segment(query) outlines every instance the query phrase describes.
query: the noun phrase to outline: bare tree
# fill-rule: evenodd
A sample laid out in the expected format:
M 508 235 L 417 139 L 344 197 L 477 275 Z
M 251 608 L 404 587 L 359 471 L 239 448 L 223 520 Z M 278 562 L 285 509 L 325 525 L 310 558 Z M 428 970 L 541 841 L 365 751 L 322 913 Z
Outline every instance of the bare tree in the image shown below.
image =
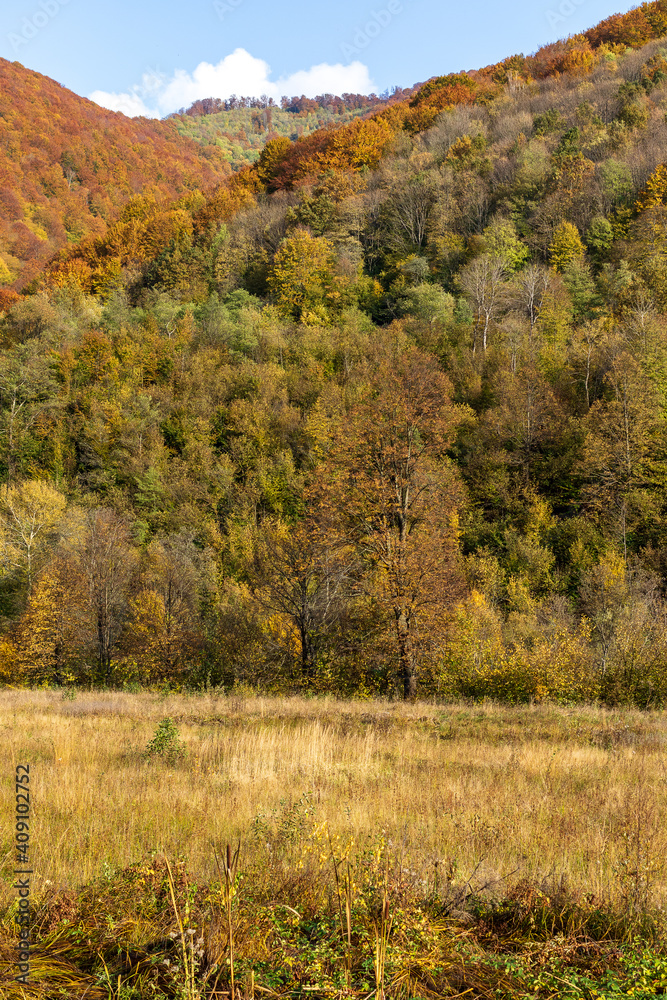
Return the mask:
M 519 300 L 529 319 L 531 336 L 542 306 L 545 295 L 549 288 L 551 276 L 548 269 L 539 265 L 530 265 L 520 272 L 517 277 L 517 288 Z
M 393 193 L 385 204 L 386 222 L 389 242 L 401 251 L 417 249 L 421 250 L 425 245 L 430 219 L 436 200 L 435 184 L 418 176 L 411 178 L 403 185 L 395 189 Z
M 487 351 L 489 327 L 499 308 L 505 272 L 505 266 L 500 258 L 487 254 L 483 254 L 475 259 L 463 269 L 459 280 L 462 288 L 473 305 L 475 316 L 472 353 L 476 354 L 477 346 L 481 334 L 482 350 Z
M 120 636 L 126 615 L 129 591 L 135 564 L 135 554 L 130 544 L 129 532 L 125 520 L 111 510 L 99 508 L 87 513 L 84 540 L 79 552 L 80 566 L 88 586 L 88 599 L 95 625 L 97 657 L 100 676 L 107 684 L 111 683 L 113 652 Z

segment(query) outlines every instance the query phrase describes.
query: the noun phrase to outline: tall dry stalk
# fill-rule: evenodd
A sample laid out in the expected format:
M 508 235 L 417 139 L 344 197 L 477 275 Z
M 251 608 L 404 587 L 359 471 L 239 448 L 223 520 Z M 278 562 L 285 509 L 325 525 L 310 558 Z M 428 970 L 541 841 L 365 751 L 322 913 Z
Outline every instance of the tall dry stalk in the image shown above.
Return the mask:
M 343 912 L 341 884 L 338 871 L 338 867 L 341 862 L 337 862 L 334 855 L 330 834 L 329 837 L 331 858 L 333 866 L 337 891 L 341 937 L 346 940 L 345 969 L 346 988 L 348 992 L 351 988 L 352 950 L 351 934 L 352 918 L 351 914 L 352 902 L 352 888 L 351 871 L 349 861 L 347 861 L 347 870 L 345 884 L 343 888 L 345 899 L 345 926 L 343 920 Z
M 393 916 L 390 912 L 388 896 L 388 865 L 385 874 L 385 880 L 382 904 L 379 919 L 373 919 L 375 942 L 374 966 L 376 985 L 376 1000 L 385 1000 L 384 985 L 386 960 L 389 938 L 393 922 Z
M 350 865 L 348 860 L 347 865 L 347 876 L 345 890 L 346 912 L 347 940 L 347 949 L 346 960 L 348 989 L 350 988 L 351 982 L 352 960 L 352 946 L 351 935 L 352 917 L 351 913 L 352 905 L 352 885 Z
M 195 982 L 195 953 L 193 944 L 188 949 L 184 925 L 176 898 L 174 878 L 168 857 L 164 855 L 168 874 L 168 881 L 172 905 L 179 929 L 182 955 L 183 959 L 185 976 L 185 1000 L 199 1000 L 200 995 Z
M 374 920 L 375 944 L 374 966 L 376 985 L 376 1000 L 385 1000 L 384 985 L 386 958 L 389 938 L 394 916 L 390 914 L 389 901 L 384 897 L 379 920 Z
M 235 981 L 233 919 L 233 899 L 235 894 L 236 880 L 240 847 L 240 842 L 233 854 L 230 843 L 226 845 L 226 850 L 222 866 L 217 853 L 214 848 L 214 854 L 221 884 L 224 877 L 225 897 L 225 905 L 229 945 L 230 977 L 230 1000 L 235 1000 Z M 253 980 L 253 994 L 254 992 L 254 978 Z

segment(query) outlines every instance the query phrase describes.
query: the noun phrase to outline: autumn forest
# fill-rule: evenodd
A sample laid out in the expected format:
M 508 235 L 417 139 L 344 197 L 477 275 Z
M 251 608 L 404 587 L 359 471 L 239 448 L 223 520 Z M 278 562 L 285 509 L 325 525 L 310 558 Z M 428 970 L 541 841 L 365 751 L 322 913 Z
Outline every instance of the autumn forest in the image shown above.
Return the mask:
M 161 122 L 104 111 L 17 63 L 0 62 L 0 679 L 8 685 L 256 689 L 266 692 L 576 702 L 653 707 L 667 703 L 667 0 L 657 0 L 537 52 L 393 93 L 264 101 L 204 102 Z

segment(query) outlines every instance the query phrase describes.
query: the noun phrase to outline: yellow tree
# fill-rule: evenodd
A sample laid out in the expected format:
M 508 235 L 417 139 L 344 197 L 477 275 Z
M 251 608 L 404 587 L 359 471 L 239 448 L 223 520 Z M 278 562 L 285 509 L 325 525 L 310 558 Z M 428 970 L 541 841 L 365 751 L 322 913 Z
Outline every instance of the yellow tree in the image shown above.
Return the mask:
M 582 259 L 585 254 L 585 249 L 576 226 L 569 222 L 563 221 L 555 228 L 549 250 L 551 263 L 555 270 L 560 272 L 564 271 L 572 264 Z
M 258 161 L 256 169 L 258 178 L 262 184 L 269 186 L 273 180 L 278 168 L 293 145 L 288 138 L 283 136 L 268 141 L 263 148 Z
M 328 290 L 332 281 L 335 258 L 332 243 L 324 237 L 313 237 L 307 229 L 299 227 L 288 237 L 283 240 L 275 256 L 268 280 L 269 287 L 281 312 L 286 316 L 299 320 L 307 318 L 315 309 L 321 311 Z
M 649 209 L 664 205 L 667 201 L 667 164 L 660 164 L 650 176 L 641 192 L 635 204 L 635 208 L 637 212 L 643 212 Z
M 198 611 L 198 600 L 201 585 L 207 569 L 208 554 L 199 552 L 193 542 L 192 536 L 184 532 L 165 539 L 153 541 L 147 551 L 143 581 L 144 585 L 139 594 L 129 602 L 129 646 L 139 657 L 146 676 L 150 681 L 178 679 L 192 662 L 202 645 L 203 638 Z
M 63 517 L 67 504 L 65 496 L 44 480 L 30 480 L 18 485 L 11 486 L 0 494 L 0 554 L 6 570 L 13 571 L 25 578 L 29 593 L 32 589 L 38 560 Z
M 63 556 L 57 556 L 39 576 L 29 597 L 27 607 L 16 628 L 16 643 L 18 655 L 23 665 L 23 675 L 33 682 L 62 684 L 66 678 L 67 669 L 79 661 L 86 647 L 90 616 L 86 601 L 85 584 L 73 561 Z

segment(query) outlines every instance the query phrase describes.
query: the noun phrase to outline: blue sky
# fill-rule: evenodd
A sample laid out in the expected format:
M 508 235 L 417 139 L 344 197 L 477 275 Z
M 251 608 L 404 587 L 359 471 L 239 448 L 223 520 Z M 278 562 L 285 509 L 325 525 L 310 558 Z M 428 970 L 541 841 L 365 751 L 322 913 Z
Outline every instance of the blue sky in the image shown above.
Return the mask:
M 285 0 L 281 4 L 257 0 L 190 0 L 186 3 L 169 0 L 5 0 L 0 11 L 0 55 L 58 80 L 63 85 L 112 109 L 161 116 L 206 96 L 301 94 L 383 91 L 395 85 L 408 86 L 438 74 L 483 66 L 517 52 L 530 53 L 544 43 L 581 31 L 613 13 L 626 11 L 636 4 L 603 0 L 517 0 L 512 4 L 482 0 L 444 4 L 439 0 L 341 0 L 317 4 Z

